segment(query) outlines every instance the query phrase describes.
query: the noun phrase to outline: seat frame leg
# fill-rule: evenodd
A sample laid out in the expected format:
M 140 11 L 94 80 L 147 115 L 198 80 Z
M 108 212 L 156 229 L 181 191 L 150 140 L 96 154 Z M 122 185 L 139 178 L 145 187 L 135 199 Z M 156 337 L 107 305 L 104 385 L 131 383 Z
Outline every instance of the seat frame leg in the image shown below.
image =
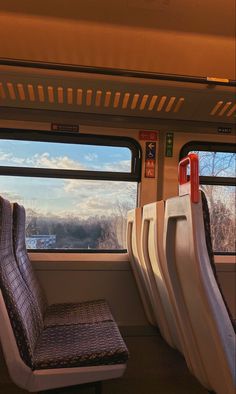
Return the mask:
M 95 394 L 102 394 L 102 382 L 100 381 L 98 382 L 96 382 L 95 385 Z

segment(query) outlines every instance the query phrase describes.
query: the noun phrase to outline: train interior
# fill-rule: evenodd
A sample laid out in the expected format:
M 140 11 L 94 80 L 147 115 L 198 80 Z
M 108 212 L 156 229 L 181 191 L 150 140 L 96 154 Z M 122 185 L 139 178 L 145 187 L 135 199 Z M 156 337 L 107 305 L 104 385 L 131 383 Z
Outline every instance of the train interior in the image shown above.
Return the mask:
M 45 393 L 118 394 L 234 394 L 236 387 L 236 345 L 234 324 L 236 319 L 235 205 L 236 64 L 235 37 L 236 30 L 235 1 L 163 0 L 77 1 L 53 0 L 49 2 L 0 0 L 0 335 L 0 394 L 17 394 L 32 392 Z

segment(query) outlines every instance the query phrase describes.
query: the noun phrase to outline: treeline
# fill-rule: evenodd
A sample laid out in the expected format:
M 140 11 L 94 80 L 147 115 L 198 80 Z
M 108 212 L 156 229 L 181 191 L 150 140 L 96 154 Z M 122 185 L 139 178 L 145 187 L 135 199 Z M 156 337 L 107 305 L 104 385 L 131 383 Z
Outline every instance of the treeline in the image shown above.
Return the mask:
M 236 238 L 235 229 L 236 231 L 235 220 L 235 207 L 232 206 L 232 209 L 229 209 L 222 201 L 218 200 L 219 201 L 214 202 L 211 212 L 211 230 L 213 250 L 216 252 L 235 252 L 236 248 L 235 240 Z
M 74 249 L 123 249 L 125 245 L 122 245 L 122 239 L 119 239 L 119 232 L 117 226 L 118 221 L 116 217 L 97 217 L 85 219 L 81 219 L 73 217 L 64 218 L 56 217 L 45 217 L 33 215 L 32 214 L 28 216 L 26 231 L 26 236 L 31 237 L 34 235 L 56 235 L 56 242 L 53 248 Z

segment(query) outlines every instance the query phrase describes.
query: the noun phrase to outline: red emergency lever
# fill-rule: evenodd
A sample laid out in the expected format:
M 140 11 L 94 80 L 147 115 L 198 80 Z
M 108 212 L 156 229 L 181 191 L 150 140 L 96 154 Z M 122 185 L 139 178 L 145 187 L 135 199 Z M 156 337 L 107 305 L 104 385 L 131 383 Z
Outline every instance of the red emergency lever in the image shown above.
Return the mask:
M 192 203 L 198 203 L 199 201 L 199 162 L 198 155 L 194 153 L 189 154 L 179 162 L 178 172 L 179 178 L 179 194 L 180 196 L 188 194 L 190 194 Z M 190 166 L 190 178 L 188 182 L 187 175 L 187 168 L 189 164 Z

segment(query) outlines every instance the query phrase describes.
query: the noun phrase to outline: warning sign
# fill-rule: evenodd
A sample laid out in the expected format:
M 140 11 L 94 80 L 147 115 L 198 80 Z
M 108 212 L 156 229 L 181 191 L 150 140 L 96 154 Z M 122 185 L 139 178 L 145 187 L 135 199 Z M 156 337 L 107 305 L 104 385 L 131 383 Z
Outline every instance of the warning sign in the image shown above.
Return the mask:
M 156 156 L 156 142 L 146 142 L 145 162 L 145 177 L 148 178 L 155 178 L 155 174 Z

